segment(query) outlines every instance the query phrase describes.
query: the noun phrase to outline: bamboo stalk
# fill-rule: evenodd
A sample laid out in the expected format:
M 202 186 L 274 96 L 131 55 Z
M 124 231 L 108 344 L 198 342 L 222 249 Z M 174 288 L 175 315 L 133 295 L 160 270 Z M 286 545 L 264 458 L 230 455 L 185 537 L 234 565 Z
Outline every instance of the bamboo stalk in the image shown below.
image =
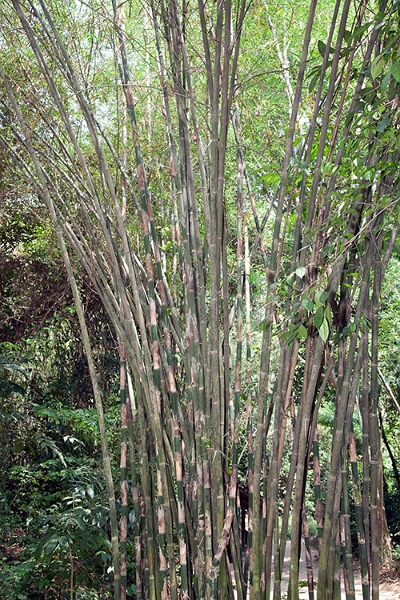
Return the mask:
M 127 540 L 128 518 L 128 492 L 127 469 L 128 431 L 128 407 L 129 397 L 127 393 L 126 356 L 126 348 L 125 344 L 120 344 L 120 388 L 121 410 L 121 455 L 120 460 L 121 482 L 121 505 L 120 528 L 120 562 L 121 600 L 125 600 L 127 591 Z
M 347 352 L 346 365 L 343 376 L 343 383 L 338 378 L 337 401 L 337 410 L 335 418 L 335 433 L 334 438 L 335 442 L 332 447 L 331 464 L 326 503 L 324 530 L 323 542 L 321 551 L 320 566 L 320 573 L 318 583 L 318 600 L 322 600 L 325 588 L 326 574 L 328 555 L 327 543 L 330 538 L 335 517 L 334 512 L 334 503 L 336 482 L 341 452 L 341 443 L 348 443 L 343 437 L 343 429 L 346 417 L 351 375 L 353 370 L 358 338 L 358 328 L 356 325 L 356 331 L 351 335 L 349 348 Z M 369 244 L 364 257 L 363 280 L 361 286 L 356 311 L 355 323 L 359 323 L 360 318 L 363 313 L 368 291 L 369 279 L 369 268 L 372 263 L 371 248 Z
M 381 259 L 380 255 L 382 244 L 382 234 L 374 232 L 373 239 L 376 248 L 376 252 L 374 264 L 374 272 L 373 289 L 371 305 L 371 321 L 372 325 L 371 336 L 371 372 L 370 395 L 370 412 L 369 416 L 370 430 L 370 449 L 371 453 L 370 464 L 370 478 L 371 526 L 371 566 L 372 600 L 378 600 L 379 596 L 379 570 L 380 562 L 379 553 L 380 545 L 378 519 L 378 440 L 379 434 L 377 405 L 378 401 L 378 327 L 379 297 L 381 282 Z M 375 228 L 379 226 L 379 221 L 375 224 Z
M 304 534 L 305 546 L 306 559 L 307 575 L 307 581 L 309 597 L 309 600 L 314 600 L 314 586 L 313 575 L 312 558 L 310 542 L 309 530 L 305 504 L 303 504 L 302 513 L 303 530 Z
M 346 596 L 346 600 L 355 600 L 354 574 L 350 519 L 350 509 L 348 489 L 347 456 L 345 451 L 343 451 L 341 471 L 342 479 L 342 496 L 340 522 L 341 537 L 342 555 L 344 563 L 344 584 Z
M 365 538 L 363 517 L 362 504 L 362 496 L 358 470 L 357 453 L 354 433 L 352 431 L 349 437 L 349 451 L 353 483 L 354 507 L 357 526 L 358 548 L 359 548 L 361 572 L 363 600 L 369 600 L 370 596 L 368 573 L 368 565 Z

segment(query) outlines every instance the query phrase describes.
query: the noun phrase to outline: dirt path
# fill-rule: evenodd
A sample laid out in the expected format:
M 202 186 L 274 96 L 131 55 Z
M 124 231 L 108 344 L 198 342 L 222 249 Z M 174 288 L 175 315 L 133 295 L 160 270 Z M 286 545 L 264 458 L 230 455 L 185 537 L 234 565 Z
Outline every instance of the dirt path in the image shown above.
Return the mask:
M 382 581 L 380 585 L 379 592 L 380 600 L 400 600 L 400 580 L 389 581 Z M 299 573 L 299 582 L 304 582 L 304 586 L 299 589 L 299 596 L 301 600 L 308 600 L 307 577 L 307 570 L 306 565 L 304 544 L 303 542 Z M 288 588 L 290 567 L 290 553 L 291 547 L 289 539 L 286 545 L 285 555 L 282 578 L 282 594 L 286 594 Z M 355 572 L 355 584 L 356 600 L 362 600 L 362 592 L 360 572 L 356 567 Z M 313 549 L 312 554 L 313 575 L 315 588 L 318 577 L 318 552 Z M 343 577 L 342 580 L 342 599 L 346 598 L 343 586 Z

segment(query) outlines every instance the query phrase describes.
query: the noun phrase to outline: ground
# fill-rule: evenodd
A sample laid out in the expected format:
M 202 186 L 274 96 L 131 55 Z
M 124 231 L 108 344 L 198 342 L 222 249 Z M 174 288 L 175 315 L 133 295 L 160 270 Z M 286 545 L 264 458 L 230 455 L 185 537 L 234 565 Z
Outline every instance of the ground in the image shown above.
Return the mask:
M 389 574 L 382 573 L 379 591 L 379 596 L 380 600 L 400 600 L 400 578 L 391 579 Z M 307 577 L 307 572 L 304 547 L 303 543 L 299 574 L 299 581 L 304 582 L 304 587 L 300 587 L 300 600 L 308 600 Z M 286 547 L 284 564 L 282 578 L 282 594 L 286 593 L 289 580 L 290 554 L 290 541 L 288 541 Z M 354 572 L 355 576 L 355 584 L 356 600 L 362 600 L 362 594 L 360 570 L 359 566 L 355 560 Z M 312 551 L 313 571 L 314 581 L 315 585 L 318 578 L 318 551 L 313 549 Z M 342 580 L 342 599 L 345 599 L 345 594 Z

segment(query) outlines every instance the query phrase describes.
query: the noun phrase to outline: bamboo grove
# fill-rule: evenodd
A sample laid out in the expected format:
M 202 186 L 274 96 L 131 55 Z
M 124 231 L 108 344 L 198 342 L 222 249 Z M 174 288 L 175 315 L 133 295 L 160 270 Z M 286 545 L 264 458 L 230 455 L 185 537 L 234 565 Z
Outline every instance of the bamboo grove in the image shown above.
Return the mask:
M 150 178 L 153 157 L 146 154 L 146 107 L 138 105 L 134 72 L 135 44 L 130 5 L 89 2 L 66 8 L 63 3 L 44 0 L 7 0 L 2 3 L 1 63 L 1 152 L 15 178 L 26 182 L 25 200 L 39 199 L 47 206 L 72 287 L 91 375 L 98 414 L 109 503 L 115 598 L 126 598 L 128 586 L 138 600 L 242 598 L 281 598 L 283 561 L 288 533 L 291 539 L 289 596 L 298 599 L 301 540 L 305 539 L 310 600 L 339 597 L 341 555 L 347 599 L 355 598 L 349 506 L 355 511 L 364 600 L 378 598 L 380 559 L 386 553 L 378 417 L 378 334 L 380 287 L 399 231 L 398 178 L 398 107 L 400 72 L 398 45 L 398 2 L 338 2 L 330 4 L 331 23 L 318 58 L 309 54 L 318 2 L 312 0 L 306 17 L 294 88 L 288 96 L 291 114 L 283 137 L 280 184 L 260 202 L 247 161 L 252 143 L 243 139 L 244 112 L 240 104 L 241 50 L 248 41 L 242 36 L 252 6 L 242 0 L 177 4 L 174 0 L 151 0 L 140 9 L 148 25 L 144 51 L 158 70 L 149 74 L 164 133 L 158 150 L 163 163 L 162 194 Z M 120 358 L 121 420 L 120 482 L 116 484 L 111 470 L 101 391 L 75 273 L 83 268 L 113 323 Z M 328 396 L 334 406 L 327 473 L 320 474 L 319 411 Z M 100 110 L 88 72 L 96 67 L 96 52 L 116 67 L 109 75 L 110 96 Z M 314 590 L 308 518 L 316 519 L 320 557 L 318 583 Z M 79 17 L 93 30 L 89 39 L 68 37 L 67 19 Z M 255 294 L 251 276 L 255 270 L 263 276 L 262 291 Z M 362 428 L 362 440 L 356 440 L 353 428 L 355 412 Z M 284 455 L 290 461 L 281 490 Z M 315 497 L 311 513 L 305 497 Z

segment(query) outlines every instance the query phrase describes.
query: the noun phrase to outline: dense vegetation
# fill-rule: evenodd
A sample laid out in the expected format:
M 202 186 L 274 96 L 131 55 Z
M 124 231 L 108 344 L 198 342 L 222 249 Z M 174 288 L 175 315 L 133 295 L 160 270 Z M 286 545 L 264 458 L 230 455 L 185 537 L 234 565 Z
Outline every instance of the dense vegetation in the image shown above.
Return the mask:
M 337 592 L 341 562 L 348 600 L 354 599 L 353 556 L 360 560 L 364 600 L 378 600 L 380 569 L 393 569 L 400 551 L 400 381 L 399 200 L 399 3 L 309 3 L 184 2 L 114 3 L 6 0 L 0 9 L 4 26 L 0 36 L 0 257 L 0 443 L 3 450 L 0 468 L 0 598 L 135 598 L 139 599 L 280 598 L 286 539 L 291 538 L 290 597 L 298 599 L 300 542 L 317 544 L 320 556 L 317 599 L 332 599 Z M 309 600 L 315 597 L 312 566 L 308 561 Z

